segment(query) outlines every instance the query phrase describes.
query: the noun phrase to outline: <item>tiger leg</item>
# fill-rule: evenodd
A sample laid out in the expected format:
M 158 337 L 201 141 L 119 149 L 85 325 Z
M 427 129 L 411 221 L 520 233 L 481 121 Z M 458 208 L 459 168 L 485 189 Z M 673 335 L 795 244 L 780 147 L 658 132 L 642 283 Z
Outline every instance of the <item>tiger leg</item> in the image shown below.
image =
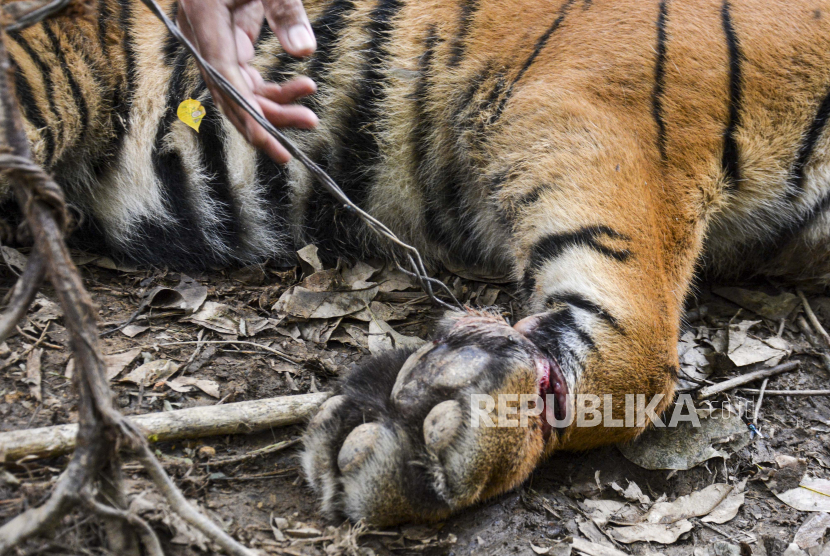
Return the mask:
M 528 299 L 529 316 L 511 327 L 496 316 L 471 312 L 446 317 L 435 339 L 413 355 L 398 352 L 355 371 L 311 423 L 305 436 L 304 469 L 326 512 L 386 525 L 409 520 L 439 519 L 456 510 L 505 491 L 523 482 L 544 456 L 557 449 L 585 449 L 636 437 L 646 423 L 623 419 L 627 396 L 643 395 L 644 404 L 659 413 L 671 400 L 675 377 L 679 315 L 699 245 L 699 228 L 692 212 L 679 202 L 667 203 L 659 173 L 633 140 L 605 151 L 581 152 L 579 146 L 539 159 L 538 170 L 554 167 L 569 174 L 556 185 L 536 191 L 541 175 L 531 168 L 504 186 L 493 206 L 508 219 L 516 270 Z M 585 395 L 603 411 L 605 423 L 568 421 Z M 625 134 L 615 127 L 604 137 L 609 143 L 623 140 Z M 545 406 L 529 401 L 544 394 Z

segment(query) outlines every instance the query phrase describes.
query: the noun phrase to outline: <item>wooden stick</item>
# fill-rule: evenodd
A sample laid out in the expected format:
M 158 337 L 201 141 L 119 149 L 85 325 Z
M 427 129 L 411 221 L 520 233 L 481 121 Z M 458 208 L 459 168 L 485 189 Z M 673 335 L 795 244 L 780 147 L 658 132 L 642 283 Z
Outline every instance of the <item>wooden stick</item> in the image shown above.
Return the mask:
M 830 396 L 830 390 L 764 390 L 764 395 L 769 396 Z M 751 389 L 741 388 L 740 391 L 744 393 L 753 394 L 760 394 L 761 390 L 757 389 Z
M 152 442 L 176 440 L 186 438 L 255 432 L 273 427 L 279 427 L 304 422 L 329 397 L 330 393 L 314 393 L 227 404 L 219 406 L 206 406 L 134 416 L 126 418 L 145 432 L 146 438 Z M 74 449 L 78 425 L 71 424 L 57 426 L 0 433 L 0 461 L 13 462 L 27 456 L 47 457 L 67 453 Z
M 720 393 L 757 380 L 770 377 L 785 372 L 794 370 L 800 366 L 800 361 L 792 361 L 767 369 L 763 369 L 745 374 L 708 387 L 702 388 L 699 392 L 697 398 L 700 400 L 708 398 Z
M 761 406 L 763 402 L 764 397 L 769 380 L 769 378 L 765 378 L 762 383 L 761 387 L 759 391 L 759 396 L 754 410 L 752 423 L 757 423 L 758 418 Z

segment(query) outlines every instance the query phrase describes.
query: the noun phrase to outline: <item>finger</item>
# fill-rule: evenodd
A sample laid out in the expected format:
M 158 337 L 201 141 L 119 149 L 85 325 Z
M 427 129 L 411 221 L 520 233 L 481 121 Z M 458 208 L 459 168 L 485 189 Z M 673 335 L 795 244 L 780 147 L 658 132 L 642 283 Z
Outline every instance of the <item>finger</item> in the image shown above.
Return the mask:
M 223 0 L 180 0 L 180 13 L 186 19 L 195 41 L 195 45 L 204 59 L 209 63 L 248 99 L 253 101 L 253 93 L 245 81 L 240 70 L 237 43 L 237 34 L 232 12 Z
M 252 43 L 255 42 L 261 30 L 264 19 L 264 8 L 260 0 L 252 0 L 238 7 L 234 10 L 234 19 L 235 23 L 249 38 Z
M 287 163 L 291 158 L 290 153 L 249 115 L 246 111 L 231 101 L 227 100 L 221 95 L 212 91 L 213 97 L 218 99 L 222 111 L 230 122 L 255 148 L 263 150 L 269 157 L 279 163 Z M 259 104 L 255 102 L 255 107 L 261 111 Z
M 257 94 L 267 85 L 259 72 L 254 68 L 248 65 L 246 65 L 242 68 L 245 73 L 251 80 L 252 84 L 252 90 Z
M 294 79 L 281 85 L 277 85 L 272 83 L 263 83 L 261 86 L 254 89 L 255 93 L 279 104 L 289 104 L 316 92 L 317 88 L 315 83 L 308 77 L 302 76 Z
M 245 64 L 254 58 L 255 53 L 253 44 L 250 38 L 242 28 L 238 24 L 234 30 L 237 53 L 237 57 L 240 64 Z
M 264 0 L 265 15 L 271 28 L 274 32 L 285 50 L 291 55 L 300 57 L 310 55 L 316 48 L 316 41 L 307 16 L 303 7 L 301 0 Z
M 264 97 L 256 96 L 265 117 L 270 122 L 277 127 L 293 127 L 305 129 L 309 129 L 318 126 L 319 120 L 316 115 L 309 109 L 305 107 L 297 105 L 284 105 L 273 102 Z

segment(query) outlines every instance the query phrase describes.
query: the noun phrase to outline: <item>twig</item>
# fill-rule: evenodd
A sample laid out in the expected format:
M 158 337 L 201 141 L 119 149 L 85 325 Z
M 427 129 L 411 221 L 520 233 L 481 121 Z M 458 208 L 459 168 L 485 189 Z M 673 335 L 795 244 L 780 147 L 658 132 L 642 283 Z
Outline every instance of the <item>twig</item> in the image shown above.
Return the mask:
M 300 439 L 291 439 L 293 440 L 284 441 L 268 446 L 237 456 L 227 458 L 210 460 L 199 465 L 206 467 L 219 467 L 243 462 L 280 451 L 300 443 Z
M 298 365 L 302 364 L 302 361 L 293 358 L 283 352 L 267 346 L 253 342 L 248 341 L 230 340 L 218 340 L 198 341 L 185 341 L 161 343 L 143 346 L 142 349 L 147 348 L 151 348 L 155 346 L 160 347 L 168 347 L 182 345 L 203 345 L 207 344 L 222 345 L 235 344 L 253 346 L 257 348 L 271 353 L 288 362 Z
M 51 349 L 62 350 L 64 347 L 44 341 L 46 333 L 50 325 L 51 321 L 50 320 L 41 332 L 40 337 L 35 337 L 27 333 L 18 326 L 16 328 L 19 334 L 31 341 L 36 342 L 28 348 L 24 354 L 41 345 L 42 345 Z
M 765 390 L 763 395 L 770 396 L 830 396 L 830 390 Z M 756 389 L 751 389 L 741 388 L 740 391 L 749 394 L 760 394 L 762 390 Z
M 717 533 L 733 543 L 737 545 L 742 542 L 720 529 L 711 524 L 702 521 L 697 518 L 694 522 L 707 528 Z
M 249 433 L 304 422 L 331 395 L 325 392 L 281 397 L 228 404 L 197 407 L 172 411 L 153 413 L 125 418 L 138 430 L 143 431 L 142 436 L 154 442 L 230 434 Z M 72 451 L 75 447 L 75 435 L 79 426 L 72 424 L 13 431 L 0 433 L 0 453 L 5 452 L 6 461 L 15 461 L 27 456 L 54 456 Z
M 762 383 L 759 393 L 759 396 L 754 409 L 753 418 L 752 422 L 757 423 L 759 412 L 763 401 L 766 388 L 770 378 L 765 378 Z
M 86 507 L 95 513 L 103 517 L 119 519 L 127 522 L 138 530 L 147 555 L 150 556 L 165 556 L 159 540 L 152 528 L 147 523 L 147 522 L 134 513 L 129 511 L 121 510 L 105 505 L 97 501 L 88 493 L 84 493 L 81 498 Z
M 719 393 L 724 392 L 754 381 L 797 369 L 801 365 L 800 361 L 792 361 L 767 369 L 760 370 L 748 373 L 725 381 L 712 386 L 705 387 L 699 391 L 698 396 L 699 401 L 713 396 Z
M 230 554 L 238 556 L 258 556 L 257 553 L 244 547 L 209 519 L 199 512 L 188 502 L 180 491 L 168 476 L 161 465 L 149 449 L 145 443 L 136 449 L 136 456 L 142 464 L 156 486 L 166 499 L 171 508 L 191 525 L 199 530 L 218 544 Z
M 43 257 L 36 252 L 32 252 L 29 257 L 25 269 L 14 287 L 9 304 L 0 317 L 0 343 L 8 338 L 16 325 L 23 317 L 31 304 L 45 276 L 45 269 Z
M 826 347 L 830 347 L 830 336 L 822 325 L 813 311 L 805 295 L 801 290 L 797 290 L 797 293 L 801 300 L 806 314 L 812 325 L 821 336 L 824 341 Z
M 817 352 L 817 354 L 821 359 L 824 367 L 826 371 L 830 372 L 830 354 L 827 353 L 826 349 L 821 346 L 821 343 L 810 326 L 801 314 L 799 315 L 796 320 L 797 325 L 809 342 Z

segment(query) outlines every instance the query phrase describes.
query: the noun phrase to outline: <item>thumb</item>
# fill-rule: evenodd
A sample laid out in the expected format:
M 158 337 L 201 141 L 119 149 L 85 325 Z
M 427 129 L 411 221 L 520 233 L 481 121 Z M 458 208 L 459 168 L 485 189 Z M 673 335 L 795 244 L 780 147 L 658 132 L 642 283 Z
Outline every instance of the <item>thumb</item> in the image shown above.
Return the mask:
M 264 0 L 265 14 L 269 24 L 285 50 L 291 55 L 300 57 L 310 55 L 316 48 L 316 41 L 307 16 L 302 4 L 301 0 Z

